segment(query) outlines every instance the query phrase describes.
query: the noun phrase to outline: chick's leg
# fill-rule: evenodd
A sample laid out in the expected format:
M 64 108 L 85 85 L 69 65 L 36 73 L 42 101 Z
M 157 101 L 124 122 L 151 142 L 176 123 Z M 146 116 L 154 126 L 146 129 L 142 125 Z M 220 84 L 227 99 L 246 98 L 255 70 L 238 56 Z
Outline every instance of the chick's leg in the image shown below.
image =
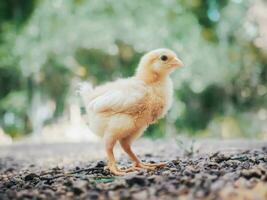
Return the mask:
M 141 162 L 139 159 L 131 149 L 130 140 L 126 138 L 127 139 L 124 139 L 120 140 L 120 143 L 123 149 L 129 156 L 134 163 L 133 167 L 127 170 L 129 171 L 140 170 L 142 168 L 150 170 L 154 170 L 157 167 L 161 167 L 165 165 L 164 163 L 153 164 L 145 163 Z
M 125 175 L 125 172 L 121 171 L 123 170 L 118 169 L 116 165 L 116 161 L 114 156 L 113 149 L 117 141 L 116 140 L 114 137 L 106 137 L 105 140 L 105 145 L 106 151 L 108 162 L 108 168 L 114 175 L 118 175 L 120 176 Z

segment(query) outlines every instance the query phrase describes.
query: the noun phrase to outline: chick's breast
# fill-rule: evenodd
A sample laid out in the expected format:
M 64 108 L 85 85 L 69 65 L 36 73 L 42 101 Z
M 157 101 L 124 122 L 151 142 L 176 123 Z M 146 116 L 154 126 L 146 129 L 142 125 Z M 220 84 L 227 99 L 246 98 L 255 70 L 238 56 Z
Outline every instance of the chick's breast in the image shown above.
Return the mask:
M 164 117 L 169 109 L 170 109 L 172 103 L 173 89 L 172 82 L 170 79 L 166 79 L 166 80 L 149 86 L 149 91 L 148 99 L 150 99 L 148 103 L 149 103 L 149 107 L 150 119 L 149 123 L 153 123 L 157 121 L 159 119 Z

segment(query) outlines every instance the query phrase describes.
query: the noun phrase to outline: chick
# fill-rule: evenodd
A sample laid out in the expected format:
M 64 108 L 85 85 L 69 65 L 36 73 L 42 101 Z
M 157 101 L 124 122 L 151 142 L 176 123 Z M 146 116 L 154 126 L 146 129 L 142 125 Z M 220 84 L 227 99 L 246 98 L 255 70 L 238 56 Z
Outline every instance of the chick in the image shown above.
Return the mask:
M 111 172 L 116 175 L 123 175 L 127 172 L 143 168 L 151 170 L 159 166 L 163 166 L 164 163 L 153 164 L 141 162 L 132 150 L 131 145 L 134 140 L 143 134 L 144 130 L 151 124 L 156 122 L 159 119 L 165 116 L 170 107 L 172 102 L 173 90 L 172 82 L 169 76 L 173 70 L 183 65 L 174 52 L 168 49 L 156 49 L 145 54 L 141 59 L 134 76 L 129 78 L 121 79 L 94 88 L 88 83 L 82 86 L 80 93 L 85 105 L 88 116 L 88 121 L 90 129 L 95 133 L 104 138 L 105 146 L 108 162 L 108 167 Z M 114 146 L 118 141 L 122 148 L 128 155 L 133 162 L 133 166 L 129 169 L 123 170 L 117 167 L 113 151 Z

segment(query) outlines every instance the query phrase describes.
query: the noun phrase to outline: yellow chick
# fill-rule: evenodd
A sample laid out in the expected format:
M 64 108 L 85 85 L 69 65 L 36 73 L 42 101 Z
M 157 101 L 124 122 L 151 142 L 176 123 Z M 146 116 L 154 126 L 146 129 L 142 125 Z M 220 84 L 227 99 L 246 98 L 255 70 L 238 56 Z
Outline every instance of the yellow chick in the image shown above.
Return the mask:
M 143 168 L 151 170 L 159 166 L 164 166 L 164 163 L 151 164 L 141 162 L 132 150 L 131 145 L 134 140 L 143 134 L 144 130 L 151 124 L 156 122 L 160 118 L 164 117 L 171 106 L 173 93 L 173 85 L 169 75 L 175 69 L 183 65 L 174 52 L 168 49 L 156 49 L 145 54 L 141 59 L 134 76 L 128 78 L 116 80 L 94 88 L 88 83 L 83 85 L 80 89 L 80 94 L 84 102 L 88 116 L 89 128 L 95 133 L 104 138 L 105 146 L 108 162 L 108 167 L 111 172 L 116 175 L 123 175 L 127 172 Z M 133 166 L 129 169 L 123 170 L 117 167 L 113 151 L 114 146 L 118 141 L 122 148 L 129 156 L 133 162 Z

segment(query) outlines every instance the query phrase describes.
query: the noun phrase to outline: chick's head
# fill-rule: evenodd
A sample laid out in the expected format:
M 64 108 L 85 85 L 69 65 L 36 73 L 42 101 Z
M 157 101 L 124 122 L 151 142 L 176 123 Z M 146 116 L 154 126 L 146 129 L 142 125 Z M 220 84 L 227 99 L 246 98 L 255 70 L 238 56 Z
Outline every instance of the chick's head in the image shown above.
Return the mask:
M 177 56 L 174 52 L 168 49 L 157 49 L 152 51 L 151 51 L 146 54 L 142 57 L 137 70 L 137 73 L 141 74 L 140 73 L 148 75 L 151 74 L 156 74 L 160 76 L 164 76 L 167 75 L 177 68 L 183 66 L 182 62 Z

